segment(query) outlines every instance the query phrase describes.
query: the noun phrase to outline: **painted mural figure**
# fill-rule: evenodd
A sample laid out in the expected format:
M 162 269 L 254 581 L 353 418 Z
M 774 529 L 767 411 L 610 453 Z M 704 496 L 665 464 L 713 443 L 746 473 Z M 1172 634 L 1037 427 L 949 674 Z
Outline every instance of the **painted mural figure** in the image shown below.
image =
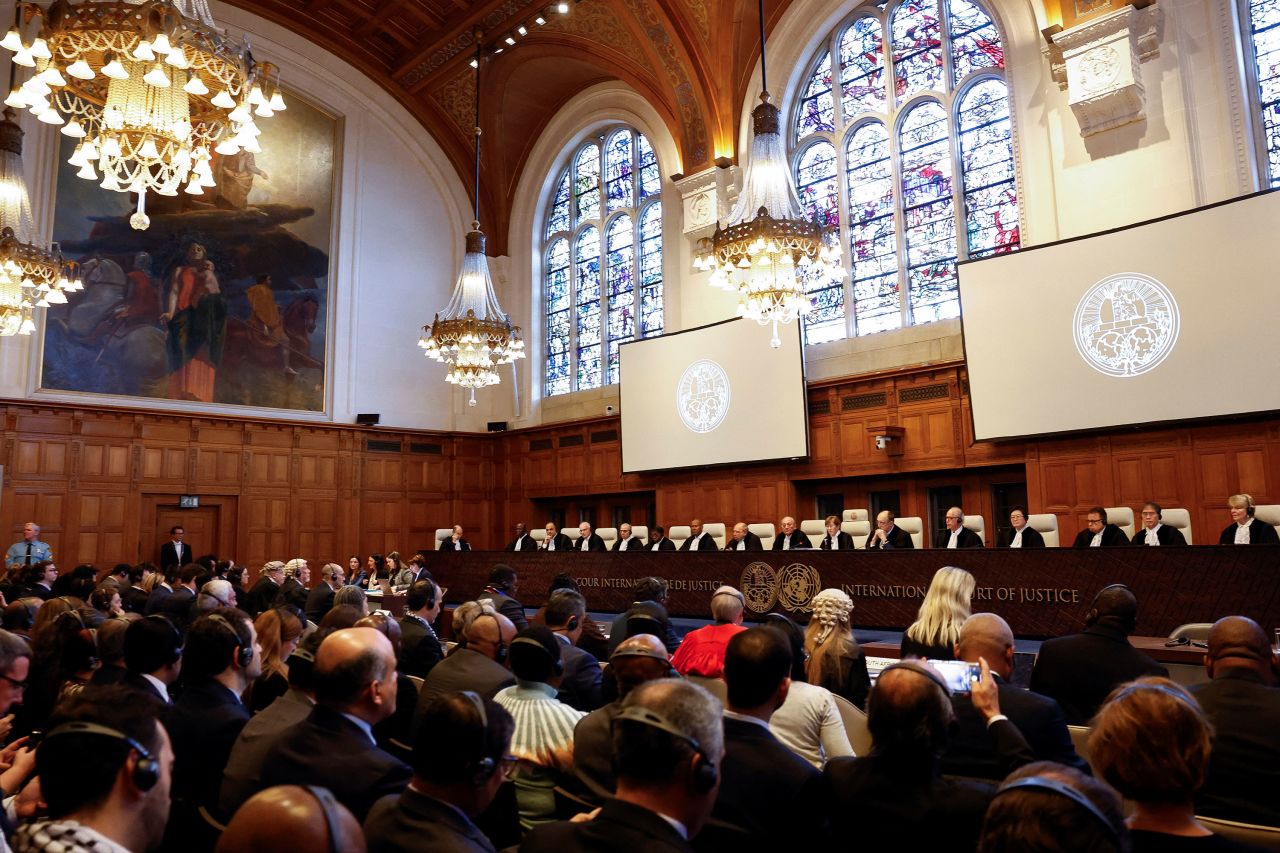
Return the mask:
M 279 350 L 283 358 L 284 372 L 291 376 L 297 376 L 297 371 L 290 366 L 291 349 L 283 318 L 276 300 L 270 275 L 259 275 L 245 293 L 250 305 L 251 317 L 249 328 L 249 339 L 256 347 Z
M 184 261 L 175 269 L 171 277 L 167 311 L 159 320 L 168 323 L 167 353 L 171 372 L 169 379 L 169 396 L 173 399 L 213 402 L 217 365 L 221 360 L 226 331 L 227 309 L 212 263 L 206 257 L 205 246 L 193 242 L 188 247 Z
M 219 176 L 217 180 L 219 195 L 231 208 L 242 209 L 248 207 L 248 197 L 252 189 L 255 176 L 268 181 L 268 174 L 257 166 L 253 152 L 242 150 L 234 155 L 227 155 L 219 157 Z

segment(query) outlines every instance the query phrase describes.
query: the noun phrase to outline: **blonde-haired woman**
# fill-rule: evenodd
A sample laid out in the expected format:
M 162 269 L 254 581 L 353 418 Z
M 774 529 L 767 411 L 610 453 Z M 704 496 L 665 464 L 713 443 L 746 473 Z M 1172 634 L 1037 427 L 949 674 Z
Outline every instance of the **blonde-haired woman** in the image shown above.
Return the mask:
M 935 573 L 918 613 L 917 619 L 905 632 L 902 640 L 900 657 L 952 660 L 955 656 L 954 647 L 959 638 L 962 625 L 971 614 L 971 600 L 976 588 L 975 578 L 968 572 L 958 567 L 943 567 Z
M 847 699 L 859 707 L 864 707 L 871 686 L 865 655 L 860 649 L 852 631 L 850 620 L 853 602 L 847 594 L 837 589 L 824 589 L 812 599 L 813 613 L 805 632 L 804 647 L 809 657 L 806 667 L 807 680 Z
M 1280 537 L 1273 526 L 1254 517 L 1256 507 L 1252 496 L 1246 493 L 1229 496 L 1227 504 L 1233 522 L 1220 534 L 1219 545 L 1243 544 L 1247 545 L 1266 544 L 1280 544 Z
M 260 677 L 250 686 L 247 704 L 251 714 L 263 710 L 288 690 L 288 659 L 300 642 L 303 628 L 302 622 L 289 608 L 278 608 L 265 611 L 255 620 L 254 626 L 262 653 L 262 669 Z

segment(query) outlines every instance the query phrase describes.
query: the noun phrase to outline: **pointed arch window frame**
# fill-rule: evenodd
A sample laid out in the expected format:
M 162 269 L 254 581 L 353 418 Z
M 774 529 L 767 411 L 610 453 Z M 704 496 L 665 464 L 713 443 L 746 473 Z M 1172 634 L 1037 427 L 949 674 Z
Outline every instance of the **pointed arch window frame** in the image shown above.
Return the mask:
M 1252 134 L 1258 159 L 1257 174 L 1257 186 L 1259 190 L 1280 189 L 1280 73 L 1264 77 L 1261 58 L 1258 53 L 1258 33 L 1274 32 L 1280 38 L 1280 19 L 1255 32 L 1254 8 L 1263 4 L 1266 0 L 1238 0 L 1241 48 L 1244 53 L 1245 78 L 1248 89 L 1247 96 L 1252 118 Z M 1263 86 L 1266 80 L 1274 80 L 1277 88 L 1274 98 L 1264 101 Z M 1275 54 L 1280 68 L 1280 49 Z M 1268 119 L 1268 108 L 1274 114 Z

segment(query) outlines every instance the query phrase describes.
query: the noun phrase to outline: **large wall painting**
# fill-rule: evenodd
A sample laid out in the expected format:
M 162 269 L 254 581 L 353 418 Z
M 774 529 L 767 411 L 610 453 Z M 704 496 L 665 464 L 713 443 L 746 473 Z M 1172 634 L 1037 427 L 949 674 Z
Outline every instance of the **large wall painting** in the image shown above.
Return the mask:
M 293 95 L 286 111 L 261 122 L 261 154 L 214 155 L 215 186 L 199 196 L 147 197 L 150 229 L 136 232 L 127 223 L 137 199 L 77 177 L 75 167 L 68 164 L 74 140 L 62 140 L 57 180 L 54 235 L 66 255 L 81 262 L 85 290 L 47 311 L 39 390 L 314 412 L 325 411 L 330 257 L 334 217 L 339 120 Z

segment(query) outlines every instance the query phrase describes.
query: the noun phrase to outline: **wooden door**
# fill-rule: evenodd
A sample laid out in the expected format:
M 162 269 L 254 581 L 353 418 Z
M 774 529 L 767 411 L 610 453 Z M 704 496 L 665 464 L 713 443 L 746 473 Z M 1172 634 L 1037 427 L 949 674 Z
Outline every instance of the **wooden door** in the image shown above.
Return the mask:
M 175 526 L 182 526 L 185 531 L 184 541 L 190 548 L 190 558 L 218 552 L 219 534 L 219 506 L 207 506 L 194 509 L 181 509 L 175 504 L 158 504 L 155 509 L 155 523 L 151 533 L 152 541 L 149 547 L 144 545 L 143 557 L 159 563 L 161 546 L 170 540 L 170 530 Z

